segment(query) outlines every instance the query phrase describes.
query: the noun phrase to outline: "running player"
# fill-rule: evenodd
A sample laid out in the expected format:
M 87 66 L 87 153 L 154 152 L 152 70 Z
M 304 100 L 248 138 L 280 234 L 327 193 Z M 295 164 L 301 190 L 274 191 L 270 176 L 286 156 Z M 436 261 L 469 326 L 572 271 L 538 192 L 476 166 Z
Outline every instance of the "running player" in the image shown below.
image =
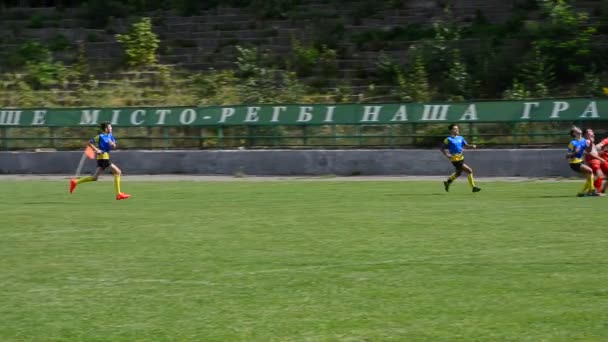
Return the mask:
M 601 157 L 606 161 L 602 163 L 601 163 L 600 167 L 605 177 L 608 176 L 608 138 L 606 138 L 596 145 L 596 147 L 600 156 Z M 603 187 L 599 190 L 601 190 L 601 193 L 606 193 L 606 191 L 608 187 L 608 181 L 603 183 Z
M 571 169 L 580 174 L 586 178 L 582 191 L 577 194 L 578 197 L 591 196 L 597 196 L 598 194 L 595 189 L 594 184 L 594 177 L 593 170 L 588 166 L 583 164 L 583 156 L 588 148 L 587 140 L 582 137 L 582 131 L 574 125 L 570 132 L 570 136 L 574 139 L 568 144 L 568 152 L 566 156 L 569 162 Z
M 120 190 L 121 171 L 110 159 L 109 151 L 116 148 L 116 142 L 114 137 L 112 134 L 112 127 L 110 123 L 106 122 L 100 124 L 100 133 L 89 140 L 89 146 L 97 153 L 97 167 L 93 176 L 84 177 L 70 180 L 70 193 L 73 193 L 77 185 L 83 183 L 97 181 L 99 176 L 109 166 L 114 176 L 114 185 L 116 193 L 116 200 L 121 200 L 129 198 L 129 194 L 122 193 Z
M 472 189 L 472 192 L 478 192 L 482 190 L 475 185 L 472 168 L 465 164 L 464 161 L 463 148 L 467 147 L 476 148 L 476 146 L 468 144 L 464 137 L 459 135 L 459 126 L 455 124 L 450 124 L 449 127 L 450 135 L 443 142 L 441 150 L 444 155 L 450 160 L 456 171 L 448 177 L 448 178 L 444 183 L 445 190 L 447 193 L 452 182 L 461 175 L 462 171 L 466 172 L 468 175 L 468 181 Z
M 605 175 L 608 175 L 608 173 L 602 170 L 602 165 L 607 163 L 607 161 L 599 155 L 598 148 L 595 144 L 595 137 L 594 132 L 591 128 L 587 128 L 583 130 L 583 136 L 587 141 L 587 150 L 585 154 L 585 162 L 592 170 L 595 178 L 594 183 L 594 187 L 597 191 L 603 189 L 602 185 Z M 608 172 L 608 164 L 603 166 Z

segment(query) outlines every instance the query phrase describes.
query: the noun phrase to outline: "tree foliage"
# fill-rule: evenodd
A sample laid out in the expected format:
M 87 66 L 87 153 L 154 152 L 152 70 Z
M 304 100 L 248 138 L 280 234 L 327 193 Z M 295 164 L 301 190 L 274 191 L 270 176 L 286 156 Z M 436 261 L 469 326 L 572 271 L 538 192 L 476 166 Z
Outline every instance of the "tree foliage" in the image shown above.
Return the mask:
M 556 66 L 558 76 L 563 80 L 580 80 L 586 71 L 590 69 L 594 56 L 593 38 L 597 32 L 597 27 L 589 22 L 589 15 L 584 12 L 576 12 L 571 5 L 564 0 L 543 0 L 543 9 L 549 20 L 543 21 L 536 40 L 537 45 L 543 55 L 547 56 Z
M 237 87 L 240 99 L 244 103 L 276 103 L 295 102 L 304 95 L 305 91 L 304 87 L 298 80 L 294 72 L 290 72 L 275 68 L 268 59 L 267 55 L 259 52 L 257 48 L 246 48 L 237 46 L 239 53 L 237 60 L 237 64 L 238 70 L 237 75 L 240 79 Z
M 124 45 L 128 65 L 135 67 L 140 67 L 153 65 L 157 63 L 157 59 L 156 52 L 159 46 L 160 41 L 152 29 L 152 23 L 150 18 L 144 17 L 140 21 L 133 24 L 128 34 L 116 34 L 116 40 Z
M 424 58 L 422 52 L 415 47 L 410 49 L 410 59 L 411 63 L 407 72 L 399 70 L 396 75 L 399 89 L 399 96 L 401 101 L 426 102 L 431 100 L 431 89 L 429 83 L 429 79 Z
M 220 101 L 222 92 L 234 101 L 267 102 L 282 99 L 307 99 L 334 94 L 342 101 L 353 99 L 363 101 L 368 98 L 409 101 L 486 99 L 558 96 L 607 96 L 600 90 L 608 84 L 608 51 L 600 34 L 607 34 L 608 0 L 598 1 L 592 16 L 566 0 L 536 0 L 516 1 L 509 18 L 501 23 L 489 21 L 480 8 L 469 22 L 459 15 L 455 17 L 446 5 L 445 12 L 425 25 L 412 24 L 375 27 L 353 33 L 345 29 L 351 22 L 385 15 L 386 11 L 403 3 L 398 1 L 365 1 L 353 8 L 344 8 L 344 0 L 326 0 L 326 4 L 335 3 L 338 12 L 327 16 L 322 9 L 311 25 L 317 27 L 295 26 L 303 29 L 291 39 L 291 53 L 275 53 L 259 48 L 237 48 L 238 55 L 233 70 L 200 73 L 179 82 L 186 82 L 203 103 Z M 283 26 L 260 18 L 304 18 L 314 16 L 306 11 L 306 2 L 298 0 L 228 0 L 224 1 L 168 0 L 91 0 L 85 1 L 63 0 L 59 7 L 80 6 L 80 13 L 110 34 L 112 17 L 127 21 L 134 12 L 142 16 L 148 11 L 173 9 L 184 15 L 195 15 L 202 10 L 222 6 L 234 6 L 249 10 L 254 9 L 250 28 L 267 32 L 273 37 L 281 36 Z M 97 69 L 93 63 L 89 68 L 83 44 L 79 45 L 79 52 L 65 51 L 66 38 L 56 34 L 52 43 L 32 42 L 23 45 L 9 44 L 2 57 L 2 72 L 20 75 L 9 89 L 17 89 L 16 83 L 25 84 L 33 91 L 40 90 L 87 87 L 93 82 L 93 73 L 111 71 Z M 155 84 L 166 90 L 175 85 L 172 72 L 156 67 L 159 40 L 152 28 L 152 21 L 145 17 L 132 25 L 129 32 L 115 36 L 123 46 L 128 67 L 160 71 Z M 210 62 L 228 46 L 222 46 L 215 56 L 198 56 L 192 60 Z M 378 59 L 375 68 L 364 60 L 375 53 Z M 404 51 L 409 45 L 415 48 L 397 58 L 395 46 Z M 359 16 L 356 20 L 347 16 L 355 12 Z M 239 38 L 235 37 L 231 45 L 238 45 Z M 48 23 L 51 19 L 44 17 L 41 22 Z M 17 37 L 19 27 L 12 29 Z M 316 30 L 316 35 L 304 35 Z M 78 84 L 66 86 L 73 81 Z

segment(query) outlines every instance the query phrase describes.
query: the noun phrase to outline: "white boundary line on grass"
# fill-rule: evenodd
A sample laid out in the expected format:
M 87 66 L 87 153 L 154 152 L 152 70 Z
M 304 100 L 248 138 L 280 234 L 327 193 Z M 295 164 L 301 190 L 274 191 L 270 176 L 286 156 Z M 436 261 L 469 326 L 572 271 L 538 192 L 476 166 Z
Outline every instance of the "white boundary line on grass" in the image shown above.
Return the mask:
M 307 272 L 326 269 L 348 267 L 371 266 L 390 264 L 406 263 L 422 261 L 427 261 L 434 258 L 421 258 L 419 259 L 409 259 L 391 260 L 367 262 L 320 265 L 297 266 L 286 268 L 269 269 L 256 271 L 244 272 L 231 272 L 223 274 L 224 277 L 235 277 L 251 275 L 296 272 Z M 451 257 L 456 255 L 442 255 L 439 257 Z
M 309 181 L 330 182 L 355 181 L 444 181 L 447 176 L 420 176 L 402 175 L 390 176 L 386 175 L 370 176 L 338 176 L 334 175 L 316 176 L 252 176 L 238 177 L 227 175 L 209 175 L 187 174 L 162 174 L 160 175 L 123 175 L 123 180 L 136 182 L 141 181 L 149 182 L 166 181 L 229 182 L 247 182 L 286 181 L 305 182 Z M 559 177 L 545 177 L 541 178 L 529 177 L 482 177 L 476 176 L 476 181 L 519 182 L 563 182 L 580 181 L 581 179 L 574 177 L 567 178 Z M 54 175 L 10 174 L 0 175 L 0 181 L 35 181 L 39 180 L 50 181 L 67 181 L 73 176 L 69 175 Z M 99 181 L 112 181 L 112 177 L 102 177 Z
M 218 275 L 217 278 L 230 277 L 239 277 L 260 275 L 264 274 L 285 273 L 295 272 L 300 273 L 312 272 L 325 269 L 348 267 L 370 266 L 392 264 L 419 262 L 427 261 L 435 259 L 433 256 L 428 258 L 389 260 L 369 262 L 320 265 L 315 265 L 285 268 L 268 269 L 264 270 L 245 272 L 229 272 Z M 220 284 L 205 280 L 180 280 L 137 278 L 97 278 L 67 277 L 68 281 L 84 282 L 103 283 L 109 285 L 120 285 L 132 283 L 151 283 L 171 285 L 178 285 L 182 284 L 189 285 L 224 286 L 226 284 Z M 436 256 L 441 258 L 456 256 L 456 254 L 451 255 L 442 255 Z
M 34 235 L 57 234 L 67 233 L 80 232 L 86 232 L 102 230 L 108 230 L 113 228 L 107 227 L 102 227 L 98 228 L 94 228 L 74 229 L 52 230 L 31 231 L 14 233 L 6 234 L 0 234 L 0 237 L 9 237 L 28 236 Z
M 172 285 L 175 284 L 198 285 L 214 286 L 219 285 L 208 281 L 202 280 L 180 280 L 158 279 L 150 279 L 128 278 L 90 278 L 72 277 L 68 277 L 67 280 L 71 281 L 84 282 L 105 283 L 119 285 L 133 283 L 151 283 L 168 284 Z

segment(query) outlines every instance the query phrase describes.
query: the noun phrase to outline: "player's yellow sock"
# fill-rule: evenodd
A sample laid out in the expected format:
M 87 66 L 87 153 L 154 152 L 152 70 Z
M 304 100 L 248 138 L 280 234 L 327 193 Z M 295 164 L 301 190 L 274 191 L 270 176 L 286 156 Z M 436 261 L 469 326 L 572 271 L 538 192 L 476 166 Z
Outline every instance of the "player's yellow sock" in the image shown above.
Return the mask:
M 86 177 L 78 178 L 76 183 L 79 184 L 89 182 L 95 181 L 95 178 L 92 176 L 88 176 Z
M 584 186 L 580 193 L 584 193 L 588 192 L 589 186 L 589 179 L 588 176 L 584 183 Z
M 594 180 L 594 176 L 592 172 L 588 177 L 588 181 L 587 179 L 588 185 L 588 191 L 591 192 L 595 191 Z
M 468 175 L 468 181 L 471 187 L 474 188 L 475 186 L 475 182 L 473 176 L 472 172 L 471 174 L 470 172 Z
M 450 182 L 452 182 L 458 177 L 456 173 L 454 173 L 448 177 L 448 182 L 452 183 Z
M 120 175 L 114 175 L 114 185 L 117 196 L 120 192 Z

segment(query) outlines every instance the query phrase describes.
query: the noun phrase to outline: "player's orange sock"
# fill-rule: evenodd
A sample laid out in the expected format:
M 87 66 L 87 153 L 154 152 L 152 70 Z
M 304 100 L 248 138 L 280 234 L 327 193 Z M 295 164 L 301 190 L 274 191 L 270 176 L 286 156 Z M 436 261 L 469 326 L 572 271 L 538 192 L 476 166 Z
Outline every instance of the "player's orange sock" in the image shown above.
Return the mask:
M 86 176 L 88 177 L 84 177 L 77 179 L 76 183 L 79 184 L 89 182 L 95 181 L 95 178 L 92 176 Z
M 114 175 L 114 186 L 117 196 L 120 192 L 120 175 Z

